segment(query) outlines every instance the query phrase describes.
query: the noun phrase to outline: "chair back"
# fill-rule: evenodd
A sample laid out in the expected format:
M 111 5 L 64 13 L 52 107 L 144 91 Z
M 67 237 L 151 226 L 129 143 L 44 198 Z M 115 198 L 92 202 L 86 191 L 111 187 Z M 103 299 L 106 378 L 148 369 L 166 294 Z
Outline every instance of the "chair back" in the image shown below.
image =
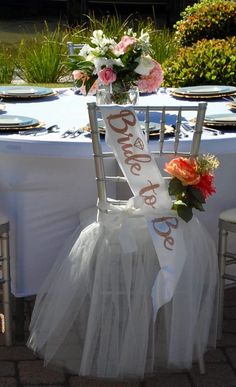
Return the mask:
M 83 44 L 74 43 L 70 41 L 71 42 L 67 42 L 68 54 L 71 55 L 75 55 L 76 53 L 77 52 L 82 49 L 83 45 Z
M 200 103 L 193 106 L 141 106 L 137 105 L 132 107 L 135 111 L 138 117 L 142 129 L 149 144 L 150 151 L 154 156 L 163 175 L 164 179 L 168 180 L 171 178 L 165 175 L 160 165 L 164 165 L 164 163 L 172 158 L 180 156 L 187 157 L 197 156 L 199 153 L 201 138 L 207 103 Z M 119 169 L 118 165 L 114 175 L 108 174 L 106 166 L 108 158 L 114 158 L 113 152 L 108 149 L 104 139 L 104 126 L 102 130 L 103 123 L 101 119 L 101 112 L 99 106 L 94 103 L 88 103 L 88 109 L 94 157 L 98 197 L 98 205 L 99 209 L 108 208 L 108 205 L 123 205 L 127 203 L 128 196 L 132 196 L 130 190 L 124 189 L 124 184 L 128 182 Z M 192 128 L 183 138 L 182 125 L 186 120 L 186 113 L 188 117 L 193 113 Z M 117 200 L 117 197 L 111 198 L 108 194 L 110 183 L 116 184 L 116 192 L 119 197 L 124 194 L 125 198 Z M 154 126 L 158 124 L 158 131 Z M 121 183 L 123 186 L 120 188 Z

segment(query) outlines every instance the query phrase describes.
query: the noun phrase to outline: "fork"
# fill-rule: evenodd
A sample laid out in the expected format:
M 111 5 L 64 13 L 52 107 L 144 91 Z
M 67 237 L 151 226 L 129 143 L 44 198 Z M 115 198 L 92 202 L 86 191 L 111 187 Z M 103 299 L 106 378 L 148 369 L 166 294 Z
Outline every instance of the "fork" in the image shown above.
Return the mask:
M 75 130 L 67 129 L 69 130 L 67 130 L 61 134 L 62 139 L 63 138 L 66 138 L 70 136 L 74 133 Z
M 81 129 L 77 129 L 73 131 L 69 136 L 70 138 L 74 138 L 79 136 L 83 133 L 84 133 Z
M 202 129 L 203 129 L 203 131 L 209 132 L 213 135 L 220 135 L 224 134 L 224 131 L 222 131 L 218 129 L 207 127 L 204 126 Z M 188 124 L 186 123 L 182 123 L 182 125 L 183 129 L 184 129 L 188 132 L 193 132 L 193 128 Z
M 80 129 L 69 129 L 67 130 L 61 134 L 62 139 L 63 138 L 67 138 L 68 137 L 73 138 L 77 137 L 83 133 L 84 133 L 84 131 Z

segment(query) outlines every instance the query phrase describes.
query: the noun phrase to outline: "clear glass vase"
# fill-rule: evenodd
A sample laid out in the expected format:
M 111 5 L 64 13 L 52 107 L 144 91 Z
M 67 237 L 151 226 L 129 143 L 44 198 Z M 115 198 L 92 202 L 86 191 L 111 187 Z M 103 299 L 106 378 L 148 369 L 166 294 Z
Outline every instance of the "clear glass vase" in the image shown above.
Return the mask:
M 136 105 L 138 102 L 139 96 L 139 92 L 138 88 L 136 86 L 132 87 L 131 87 L 127 90 L 121 89 L 123 88 L 109 87 L 103 87 L 99 88 L 96 94 L 96 103 L 99 105 L 107 104 L 130 105 Z

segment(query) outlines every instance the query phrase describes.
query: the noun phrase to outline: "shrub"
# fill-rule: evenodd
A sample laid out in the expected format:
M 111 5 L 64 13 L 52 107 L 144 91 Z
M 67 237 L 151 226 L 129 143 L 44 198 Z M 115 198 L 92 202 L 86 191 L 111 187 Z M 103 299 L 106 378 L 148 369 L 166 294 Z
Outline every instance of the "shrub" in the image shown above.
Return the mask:
M 32 40 L 21 41 L 19 50 L 18 71 L 18 75 L 25 81 L 31 83 L 53 83 L 59 81 L 66 73 L 66 67 L 64 63 L 64 58 L 67 53 L 67 49 L 63 39 L 63 35 L 59 26 L 52 32 L 50 32 L 46 24 L 44 31 L 37 34 L 35 36 Z
M 236 2 L 233 0 L 203 0 L 191 6 L 186 7 L 185 11 L 181 13 L 181 19 L 174 25 L 175 33 L 175 37 L 181 46 L 189 46 L 201 39 L 223 39 L 230 36 L 234 36 L 236 33 Z
M 199 41 L 191 47 L 181 48 L 175 57 L 172 58 L 164 63 L 164 82 L 166 87 L 178 87 L 210 84 L 235 85 L 236 75 L 236 37 L 232 37 L 225 40 L 217 39 L 208 40 L 206 39 Z

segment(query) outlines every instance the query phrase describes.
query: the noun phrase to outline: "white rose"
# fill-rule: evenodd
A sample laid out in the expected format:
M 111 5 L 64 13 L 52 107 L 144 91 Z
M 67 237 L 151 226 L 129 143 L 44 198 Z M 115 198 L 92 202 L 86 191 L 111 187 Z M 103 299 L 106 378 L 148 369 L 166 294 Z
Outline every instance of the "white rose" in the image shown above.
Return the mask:
M 141 56 L 139 59 L 139 63 L 135 70 L 134 71 L 139 74 L 144 76 L 148 75 L 154 66 L 154 64 L 152 58 L 149 56 Z

